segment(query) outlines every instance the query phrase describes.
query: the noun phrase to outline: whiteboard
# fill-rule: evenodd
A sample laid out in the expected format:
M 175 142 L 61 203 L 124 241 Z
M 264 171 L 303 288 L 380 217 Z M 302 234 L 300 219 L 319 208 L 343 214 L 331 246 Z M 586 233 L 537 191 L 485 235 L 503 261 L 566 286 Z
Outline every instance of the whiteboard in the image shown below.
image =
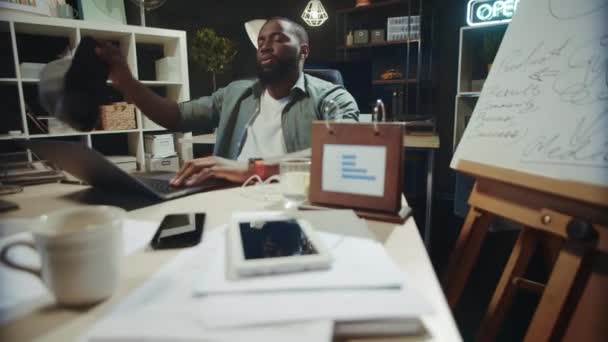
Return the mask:
M 507 30 L 472 116 L 451 162 L 451 168 L 457 168 L 459 160 L 466 160 L 547 177 L 604 186 L 608 186 L 608 0 L 521 0 L 516 13 Z

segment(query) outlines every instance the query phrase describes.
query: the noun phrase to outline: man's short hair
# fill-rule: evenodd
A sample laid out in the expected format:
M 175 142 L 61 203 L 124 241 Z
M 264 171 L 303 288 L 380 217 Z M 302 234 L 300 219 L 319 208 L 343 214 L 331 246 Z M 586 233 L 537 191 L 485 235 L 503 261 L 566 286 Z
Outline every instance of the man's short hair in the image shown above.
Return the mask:
M 279 21 L 283 21 L 289 23 L 290 28 L 300 41 L 300 43 L 310 44 L 309 43 L 309 39 L 308 34 L 304 27 L 298 23 L 290 19 L 285 17 L 276 16 L 274 17 L 269 18 L 267 22 L 274 20 Z

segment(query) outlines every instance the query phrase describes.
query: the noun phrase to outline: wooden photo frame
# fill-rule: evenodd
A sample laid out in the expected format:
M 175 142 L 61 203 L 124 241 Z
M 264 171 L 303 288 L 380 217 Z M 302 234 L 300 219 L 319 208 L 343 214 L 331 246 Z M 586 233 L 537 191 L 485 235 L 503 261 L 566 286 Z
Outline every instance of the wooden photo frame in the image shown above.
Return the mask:
M 309 192 L 310 204 L 334 207 L 343 207 L 398 216 L 402 205 L 402 172 L 404 123 L 381 123 L 373 124 L 314 121 L 312 127 L 311 143 L 312 155 L 311 176 Z M 324 173 L 327 177 L 334 169 L 324 171 L 323 167 L 331 167 L 335 163 L 324 165 L 326 161 L 324 154 L 330 147 L 335 151 L 335 147 L 344 148 L 344 147 L 361 150 L 362 147 L 376 148 L 380 151 L 384 151 L 384 172 L 382 189 L 374 195 L 366 194 L 360 188 L 353 188 L 357 181 L 343 180 L 351 187 L 338 190 L 332 184 L 332 189 L 324 188 L 323 181 Z M 365 168 L 374 165 L 357 165 L 356 171 L 367 172 Z M 344 161 L 336 163 L 343 165 L 339 177 L 347 178 L 344 172 Z

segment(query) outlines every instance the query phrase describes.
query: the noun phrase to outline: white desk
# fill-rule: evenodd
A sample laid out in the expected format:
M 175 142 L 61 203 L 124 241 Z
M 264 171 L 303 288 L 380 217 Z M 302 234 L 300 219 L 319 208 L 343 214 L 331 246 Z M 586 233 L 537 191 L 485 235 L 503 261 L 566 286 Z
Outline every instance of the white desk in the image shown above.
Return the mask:
M 19 341 L 36 339 L 54 341 L 72 341 L 89 328 L 132 290 L 144 281 L 177 253 L 176 251 L 139 251 L 126 259 L 121 283 L 115 295 L 108 300 L 88 310 L 82 312 L 64 309 L 49 304 L 0 327 L 0 341 Z M 413 340 L 461 341 L 460 336 L 413 219 L 409 218 L 404 225 L 368 221 L 368 226 L 385 246 L 390 255 L 401 268 L 411 275 L 412 285 L 434 306 L 435 314 L 421 317 L 431 336 L 419 338 Z M 272 204 L 260 196 L 254 196 L 252 188 L 246 189 L 235 188 L 198 194 L 158 204 L 129 212 L 129 217 L 137 219 L 159 220 L 166 214 L 178 211 L 203 211 L 207 213 L 206 227 L 210 229 L 227 222 L 233 211 L 262 209 Z M 10 217 L 31 217 L 46 211 L 72 205 L 82 205 L 74 200 L 75 194 L 86 192 L 88 188 L 84 186 L 57 184 L 48 184 L 28 187 L 22 193 L 6 196 L 6 200 L 17 202 L 22 209 L 0 215 L 0 219 Z
M 429 252 L 430 250 L 431 238 L 432 216 L 433 190 L 434 171 L 435 151 L 439 149 L 440 145 L 440 140 L 438 135 L 431 135 L 429 136 L 404 134 L 403 147 L 417 150 L 421 150 L 425 151 L 427 156 L 426 175 L 425 217 L 424 236 L 424 242 Z M 216 141 L 216 134 L 205 134 L 187 138 L 180 139 L 180 143 L 193 144 L 208 144 L 213 145 Z

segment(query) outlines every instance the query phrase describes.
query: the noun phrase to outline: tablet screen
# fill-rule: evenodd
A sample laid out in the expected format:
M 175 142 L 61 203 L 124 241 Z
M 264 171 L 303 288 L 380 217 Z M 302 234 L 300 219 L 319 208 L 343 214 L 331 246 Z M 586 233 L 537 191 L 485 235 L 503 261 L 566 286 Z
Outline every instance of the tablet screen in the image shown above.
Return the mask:
M 253 222 L 243 222 L 239 224 L 244 255 L 245 259 L 259 259 L 303 255 L 319 254 L 296 220 L 284 220 L 282 221 L 268 221 L 261 224 Z

